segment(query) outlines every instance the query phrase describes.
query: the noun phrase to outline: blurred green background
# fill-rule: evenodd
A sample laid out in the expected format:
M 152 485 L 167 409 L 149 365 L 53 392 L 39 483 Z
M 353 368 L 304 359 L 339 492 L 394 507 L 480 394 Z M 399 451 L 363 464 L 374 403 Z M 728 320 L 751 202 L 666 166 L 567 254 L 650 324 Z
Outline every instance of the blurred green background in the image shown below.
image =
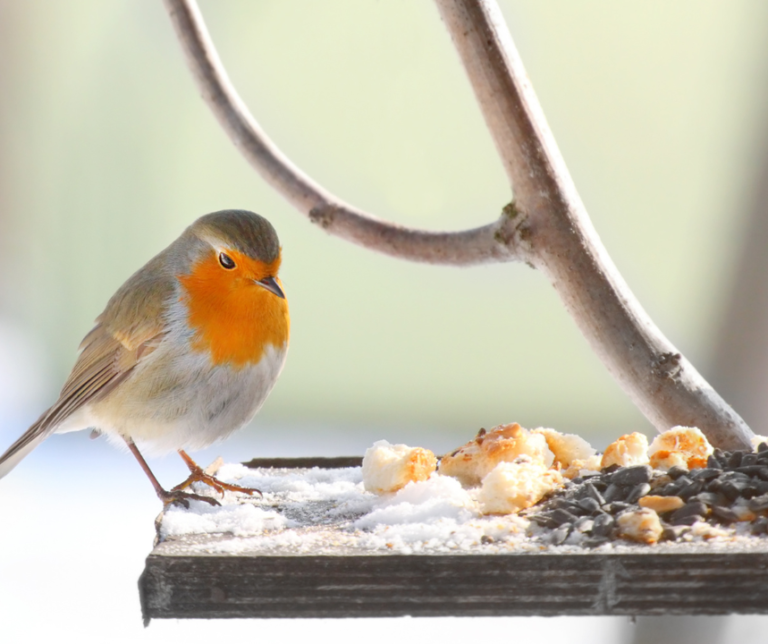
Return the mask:
M 442 436 L 441 449 L 466 441 L 479 427 L 512 421 L 582 433 L 599 448 L 624 431 L 653 431 L 598 362 L 542 276 L 518 263 L 462 269 L 416 265 L 381 256 L 325 235 L 285 203 L 247 165 L 199 98 L 161 3 L 155 0 L 1 1 L 0 10 L 0 328 L 5 329 L 6 382 L 40 385 L 31 396 L 6 396 L 6 406 L 24 401 L 28 421 L 51 402 L 74 360 L 76 346 L 115 289 L 196 217 L 223 208 L 247 208 L 265 215 L 276 225 L 284 248 L 283 279 L 290 301 L 294 331 L 286 369 L 257 422 L 265 426 L 317 425 L 345 432 L 376 426 L 379 437 L 425 443 L 427 436 Z M 616 264 L 657 325 L 706 375 L 754 183 L 767 102 L 768 4 L 751 0 L 647 2 L 505 0 L 500 3 L 545 113 L 588 211 Z M 295 163 L 345 200 L 392 221 L 434 229 L 468 228 L 495 220 L 511 193 L 455 51 L 432 3 L 407 0 L 263 0 L 256 2 L 201 2 L 201 8 L 229 73 L 254 115 Z M 0 428 L 3 447 L 24 429 Z

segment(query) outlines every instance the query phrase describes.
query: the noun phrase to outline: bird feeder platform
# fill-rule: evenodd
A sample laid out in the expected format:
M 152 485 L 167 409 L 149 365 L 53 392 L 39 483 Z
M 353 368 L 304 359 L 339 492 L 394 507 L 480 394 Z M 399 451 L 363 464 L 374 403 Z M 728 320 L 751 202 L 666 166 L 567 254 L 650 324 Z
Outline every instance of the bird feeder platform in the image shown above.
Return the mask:
M 614 548 L 534 547 L 497 551 L 484 545 L 447 552 L 414 552 L 406 555 L 396 549 L 362 548 L 349 542 L 348 531 L 328 520 L 321 525 L 299 525 L 296 515 L 279 532 L 283 543 L 291 544 L 310 534 L 323 547 L 281 548 L 260 538 L 216 532 L 162 535 L 164 515 L 158 516 L 159 537 L 138 583 L 144 620 L 170 618 L 279 618 L 435 616 L 676 615 L 748 613 L 768 613 L 768 540 L 762 538 L 742 539 L 731 544 L 701 543 L 662 543 L 654 545 L 621 545 Z M 360 464 L 360 458 L 344 459 L 260 459 L 244 465 L 286 476 L 308 472 L 307 468 L 348 467 Z M 312 506 L 310 501 L 295 508 Z

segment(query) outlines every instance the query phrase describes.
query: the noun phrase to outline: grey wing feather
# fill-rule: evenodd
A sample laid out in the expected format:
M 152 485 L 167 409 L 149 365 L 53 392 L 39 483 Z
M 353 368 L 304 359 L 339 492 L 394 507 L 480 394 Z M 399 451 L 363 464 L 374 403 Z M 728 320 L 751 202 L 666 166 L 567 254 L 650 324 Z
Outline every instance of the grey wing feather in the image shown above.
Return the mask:
M 85 336 L 80 346 L 81 352 L 55 404 L 42 415 L 0 458 L 0 479 L 6 474 L 27 454 L 72 414 L 87 403 L 103 397 L 130 375 L 135 366 L 155 349 L 164 336 L 164 312 L 167 302 L 174 294 L 174 281 L 166 267 L 175 255 L 175 245 L 171 245 L 129 278 L 110 300 L 93 330 Z
M 40 417 L 31 427 L 0 456 L 0 479 L 4 476 L 35 447 L 46 438 L 67 418 L 85 404 L 106 395 L 129 375 L 140 359 L 148 355 L 157 344 L 158 337 L 154 336 L 133 349 L 129 349 L 107 332 L 103 326 L 97 325 L 86 337 L 81 345 L 82 351 L 55 404 L 45 412 Z

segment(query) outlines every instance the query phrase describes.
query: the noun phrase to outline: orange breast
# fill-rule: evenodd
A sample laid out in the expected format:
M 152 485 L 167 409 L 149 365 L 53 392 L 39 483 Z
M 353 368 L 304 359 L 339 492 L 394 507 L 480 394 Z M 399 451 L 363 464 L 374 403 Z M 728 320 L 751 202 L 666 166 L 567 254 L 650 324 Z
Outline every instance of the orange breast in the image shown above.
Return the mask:
M 237 368 L 259 362 L 268 344 L 280 348 L 288 342 L 290 321 L 287 302 L 255 283 L 253 279 L 261 279 L 269 274 L 273 275 L 279 265 L 279 259 L 275 262 L 276 266 L 265 265 L 243 257 L 238 257 L 238 269 L 231 272 L 223 271 L 215 256 L 208 256 L 195 265 L 191 273 L 179 278 L 184 290 L 182 298 L 188 309 L 188 323 L 196 332 L 193 342 L 193 350 L 210 353 L 213 364 L 229 364 Z

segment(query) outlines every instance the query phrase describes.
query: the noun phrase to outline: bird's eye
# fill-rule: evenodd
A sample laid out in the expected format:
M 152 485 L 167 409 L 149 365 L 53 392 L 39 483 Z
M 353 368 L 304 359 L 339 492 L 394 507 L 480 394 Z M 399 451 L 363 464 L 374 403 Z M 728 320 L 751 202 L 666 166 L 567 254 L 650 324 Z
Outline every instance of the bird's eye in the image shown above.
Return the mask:
M 220 263 L 222 267 L 228 270 L 234 269 L 236 265 L 233 259 L 225 253 L 221 252 L 218 258 Z

